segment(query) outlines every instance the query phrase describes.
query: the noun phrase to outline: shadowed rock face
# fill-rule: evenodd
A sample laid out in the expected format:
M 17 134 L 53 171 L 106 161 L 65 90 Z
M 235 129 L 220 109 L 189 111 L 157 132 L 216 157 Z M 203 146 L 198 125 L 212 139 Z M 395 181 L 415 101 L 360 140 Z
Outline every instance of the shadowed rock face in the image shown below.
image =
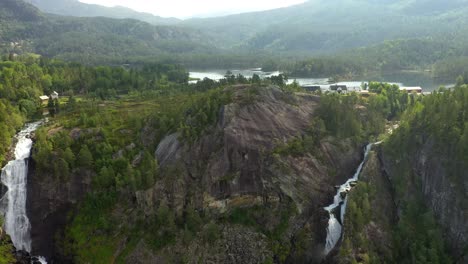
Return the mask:
M 305 133 L 320 102 L 320 97 L 306 94 L 292 95 L 283 92 L 277 88 L 271 87 L 259 90 L 254 100 L 250 100 L 246 103 L 245 97 L 251 87 L 240 86 L 235 88 L 233 103 L 225 106 L 220 110 L 218 123 L 196 143 L 189 145 L 180 140 L 177 134 L 167 136 L 158 146 L 156 154 L 165 178 L 157 183 L 153 189 L 137 194 L 138 203 L 145 212 L 151 212 L 162 201 L 166 201 L 179 211 L 188 203 L 194 204 L 201 210 L 223 212 L 235 207 L 272 204 L 280 204 L 291 200 L 300 213 L 291 222 L 289 234 L 293 237 L 294 231 L 307 225 L 312 231 L 311 240 L 316 241 L 311 252 L 322 252 L 326 234 L 327 215 L 322 208 L 332 200 L 335 185 L 352 175 L 361 158 L 361 146 L 350 141 L 338 142 L 330 138 L 322 141 L 315 156 L 309 154 L 301 157 L 280 157 L 272 154 L 275 147 Z M 317 261 L 321 258 L 320 253 L 310 257 L 309 261 Z M 168 183 L 168 178 L 172 178 L 172 182 Z
M 460 264 L 468 262 L 468 258 L 465 248 L 468 242 L 468 196 L 464 190 L 468 190 L 468 172 L 465 172 L 465 176 L 461 183 L 454 183 L 450 176 L 446 166 L 446 160 L 450 157 L 442 157 L 437 152 L 434 146 L 434 142 L 428 139 L 411 159 L 412 168 L 410 168 L 413 174 L 420 180 L 421 186 L 420 190 L 424 196 L 426 206 L 431 209 L 438 223 L 444 231 L 444 235 L 447 243 L 450 247 L 455 260 L 457 260 L 465 253 L 465 258 L 459 260 Z M 383 153 L 383 164 L 391 179 L 396 175 L 395 168 L 398 168 L 398 161 L 393 160 Z
M 28 180 L 27 212 L 29 216 L 31 224 L 32 254 L 46 257 L 50 261 L 55 261 L 62 264 L 65 260 L 57 259 L 61 255 L 56 253 L 55 238 L 56 234 L 62 232 L 67 222 L 67 216 L 77 203 L 83 199 L 85 195 L 90 189 L 91 177 L 91 173 L 87 171 L 76 171 L 70 174 L 70 179 L 66 182 L 61 182 L 48 175 L 41 175 L 36 172 L 34 159 L 30 159 L 29 165 Z
M 468 213 L 467 196 L 465 192 L 464 196 L 457 190 L 458 186 L 451 182 L 448 172 L 440 165 L 440 160 L 434 157 L 428 159 L 426 150 L 423 150 L 416 166 L 417 174 L 421 177 L 423 193 L 426 199 L 426 204 L 432 209 L 437 220 L 443 227 L 448 238 L 449 244 L 457 255 L 461 254 L 464 245 L 466 246 L 468 242 Z M 465 177 L 463 184 L 468 187 L 468 177 Z M 468 263 L 468 255 L 465 259 Z M 468 176 L 468 172 L 464 175 Z M 466 187 L 461 189 L 466 189 Z

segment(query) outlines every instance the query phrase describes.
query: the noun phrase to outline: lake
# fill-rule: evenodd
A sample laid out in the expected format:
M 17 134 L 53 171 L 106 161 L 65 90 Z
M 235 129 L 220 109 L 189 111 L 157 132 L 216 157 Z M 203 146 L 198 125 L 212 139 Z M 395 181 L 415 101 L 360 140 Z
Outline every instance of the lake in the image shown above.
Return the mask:
M 442 86 L 448 87 L 454 85 L 452 84 L 439 81 L 431 77 L 430 73 L 418 72 L 395 72 L 391 73 L 387 73 L 379 75 L 359 77 L 354 80 L 337 83 L 346 85 L 349 87 L 360 87 L 361 83 L 371 81 L 375 81 L 393 83 L 403 86 L 418 86 L 422 87 L 424 92 L 431 92 Z M 190 71 L 190 77 L 200 79 L 207 78 L 218 81 L 223 78 L 227 71 L 222 69 L 215 69 L 217 70 L 201 71 L 196 70 Z M 272 72 L 264 72 L 260 69 L 245 69 L 241 70 L 230 70 L 234 75 L 241 74 L 246 77 L 252 77 L 254 73 L 258 75 L 262 78 L 280 74 L 280 71 Z M 301 85 L 329 85 L 328 78 L 299 78 L 289 77 L 289 83 L 291 83 L 295 80 Z M 191 81 L 191 83 L 196 83 L 196 81 Z

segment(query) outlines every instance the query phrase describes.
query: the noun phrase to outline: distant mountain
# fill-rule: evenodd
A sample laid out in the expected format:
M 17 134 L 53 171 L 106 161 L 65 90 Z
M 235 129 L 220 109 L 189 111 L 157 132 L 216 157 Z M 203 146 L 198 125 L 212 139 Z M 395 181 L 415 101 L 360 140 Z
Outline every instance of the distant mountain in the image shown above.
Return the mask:
M 335 53 L 356 48 L 365 47 L 396 39 L 435 38 L 457 38 L 468 35 L 468 0 L 341 0 L 310 0 L 302 4 L 278 9 L 212 18 L 199 18 L 186 20 L 166 19 L 120 7 L 111 8 L 95 5 L 84 4 L 76 0 L 27 0 L 46 12 L 63 15 L 76 16 L 99 16 L 115 18 L 131 18 L 155 24 L 175 24 L 184 28 L 188 32 L 201 32 L 205 37 L 202 42 L 208 41 L 219 49 L 228 50 L 238 53 L 273 53 L 277 55 L 314 55 Z
M 31 5 L 19 0 L 0 0 L 0 43 L 3 50 L 19 52 L 32 51 L 48 56 L 91 63 L 145 59 L 174 60 L 198 67 L 217 67 L 221 65 L 233 65 L 237 67 L 258 65 L 270 59 L 284 58 L 290 61 L 326 55 L 361 58 L 373 57 L 372 64 L 393 65 L 397 68 L 425 67 L 443 59 L 468 56 L 468 0 L 446 0 L 442 4 L 437 0 L 311 0 L 302 4 L 268 11 L 248 13 L 215 18 L 193 19 L 178 22 L 174 25 L 152 25 L 143 21 L 145 14 L 133 13 L 137 19 L 115 19 L 104 17 L 69 17 L 43 13 Z M 74 0 L 28 0 L 52 12 L 59 13 L 71 12 L 75 15 L 96 16 L 101 9 L 108 11 L 107 16 L 116 16 L 117 12 L 110 11 L 119 9 L 83 4 Z M 88 12 L 86 8 L 94 10 Z
M 446 12 L 452 10 L 461 8 L 465 8 L 467 6 L 468 2 L 467 0 L 451 0 L 447 1 L 433 0 L 403 0 L 401 1 L 397 1 L 397 4 L 395 5 L 396 9 L 403 11 L 407 14 L 412 15 L 435 15 Z
M 114 19 L 101 17 L 87 18 L 57 16 L 44 14 L 33 6 L 20 0 L 0 0 L 0 47 L 3 51 L 20 53 L 25 52 L 35 52 L 46 56 L 90 63 L 102 63 L 108 61 L 122 61 L 134 58 L 144 59 L 157 57 L 161 58 L 179 55 L 200 53 L 209 54 L 217 50 L 210 42 L 208 37 L 198 30 L 173 26 L 155 26 L 145 22 L 131 19 Z
M 199 29 L 209 33 L 214 40 L 228 48 L 253 51 L 260 50 L 282 53 L 320 54 L 334 52 L 381 43 L 386 40 L 461 35 L 465 34 L 468 24 L 468 0 L 449 0 L 445 1 L 431 0 L 401 0 L 397 1 L 383 0 L 311 0 L 299 5 L 267 11 L 242 14 L 216 18 L 198 19 L 193 19 L 182 22 L 183 25 Z
M 37 7 L 43 12 L 66 16 L 87 17 L 104 17 L 122 19 L 127 18 L 136 19 L 157 25 L 172 24 L 179 22 L 180 20 L 173 18 L 164 18 L 147 13 L 139 12 L 133 10 L 125 7 L 108 7 L 92 4 L 88 4 L 80 2 L 77 0 L 24 0 L 30 3 Z

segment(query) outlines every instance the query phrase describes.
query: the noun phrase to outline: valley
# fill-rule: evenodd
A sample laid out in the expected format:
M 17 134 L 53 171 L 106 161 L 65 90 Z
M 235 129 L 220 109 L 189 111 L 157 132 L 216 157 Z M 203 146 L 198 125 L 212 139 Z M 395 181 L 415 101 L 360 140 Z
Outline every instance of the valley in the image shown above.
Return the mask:
M 452 0 L 442 3 L 430 0 L 373 1 L 343 0 L 330 1 L 314 0 L 278 9 L 219 17 L 186 19 L 166 18 L 121 7 L 107 7 L 70 0 L 1 0 L 0 5 L 0 162 L 2 169 L 0 189 L 0 263 L 221 263 L 226 264 L 339 263 L 416 263 L 465 264 L 468 260 L 468 69 L 466 0 Z

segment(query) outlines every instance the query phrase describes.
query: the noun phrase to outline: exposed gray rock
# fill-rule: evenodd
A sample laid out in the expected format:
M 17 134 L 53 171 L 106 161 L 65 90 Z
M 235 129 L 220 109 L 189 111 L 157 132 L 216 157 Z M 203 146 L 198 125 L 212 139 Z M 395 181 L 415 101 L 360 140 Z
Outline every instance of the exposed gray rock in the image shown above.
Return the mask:
M 132 162 L 132 166 L 135 167 L 137 167 L 142 161 L 144 153 L 143 151 L 140 151 L 134 158 Z
M 243 100 L 248 87 L 240 86 L 234 90 L 234 102 L 221 108 L 218 123 L 196 142 L 191 146 L 180 140 L 177 134 L 170 135 L 163 139 L 155 151 L 162 171 L 163 179 L 156 183 L 154 188 L 141 193 L 137 196 L 139 206 L 144 210 L 150 210 L 147 205 L 158 205 L 161 199 L 166 199 L 175 210 L 182 210 L 188 201 L 201 210 L 213 212 L 223 212 L 235 207 L 259 204 L 280 204 L 292 200 L 299 211 L 299 216 L 291 221 L 297 226 L 288 230 L 290 237 L 299 228 L 307 224 L 313 233 L 311 240 L 316 241 L 311 250 L 318 253 L 325 243 L 327 216 L 323 209 L 333 198 L 334 186 L 341 183 L 352 175 L 356 167 L 360 163 L 362 152 L 361 146 L 351 141 L 338 142 L 332 138 L 325 139 L 319 146 L 320 158 L 309 155 L 298 157 L 275 157 L 272 153 L 275 147 L 305 133 L 320 102 L 320 97 L 306 94 L 302 95 L 287 94 L 274 87 L 264 88 L 260 90 L 254 101 Z M 233 261 L 238 261 L 237 256 L 233 256 Z
M 124 148 L 128 151 L 133 151 L 131 150 L 135 149 L 136 146 L 135 143 L 132 143 Z
M 181 156 L 177 156 L 179 151 L 181 147 L 181 145 L 178 139 L 179 135 L 180 134 L 176 133 L 168 136 L 164 138 L 160 144 L 159 144 L 155 153 L 155 155 L 157 158 L 160 165 L 160 166 L 164 166 L 178 159 Z
M 56 232 L 62 230 L 66 224 L 68 212 L 73 209 L 76 204 L 84 198 L 91 188 L 92 172 L 85 170 L 77 170 L 70 174 L 70 179 L 66 182 L 61 182 L 53 177 L 36 173 L 34 160 L 30 158 L 28 176 L 28 181 L 27 212 L 30 216 L 31 227 L 32 249 L 32 254 L 35 255 L 43 256 L 50 260 L 50 259 L 59 255 L 56 251 L 55 240 Z M 68 261 L 55 259 L 56 263 L 65 263 Z
M 122 149 L 120 149 L 120 150 L 112 155 L 112 157 L 114 160 L 117 159 L 122 158 L 124 155 L 125 151 Z
M 421 183 L 421 191 L 425 197 L 424 201 L 434 214 L 437 221 L 444 231 L 443 233 L 449 246 L 451 247 L 453 256 L 461 256 L 464 249 L 468 242 L 468 198 L 465 186 L 468 186 L 468 172 L 465 172 L 466 176 L 463 180 L 462 186 L 453 182 L 445 165 L 445 160 L 450 157 L 441 157 L 435 152 L 434 144 L 431 140 L 427 140 L 414 156 L 411 159 L 412 171 L 419 179 Z M 391 159 L 382 152 L 383 165 L 391 180 L 395 177 L 397 168 L 400 161 Z

